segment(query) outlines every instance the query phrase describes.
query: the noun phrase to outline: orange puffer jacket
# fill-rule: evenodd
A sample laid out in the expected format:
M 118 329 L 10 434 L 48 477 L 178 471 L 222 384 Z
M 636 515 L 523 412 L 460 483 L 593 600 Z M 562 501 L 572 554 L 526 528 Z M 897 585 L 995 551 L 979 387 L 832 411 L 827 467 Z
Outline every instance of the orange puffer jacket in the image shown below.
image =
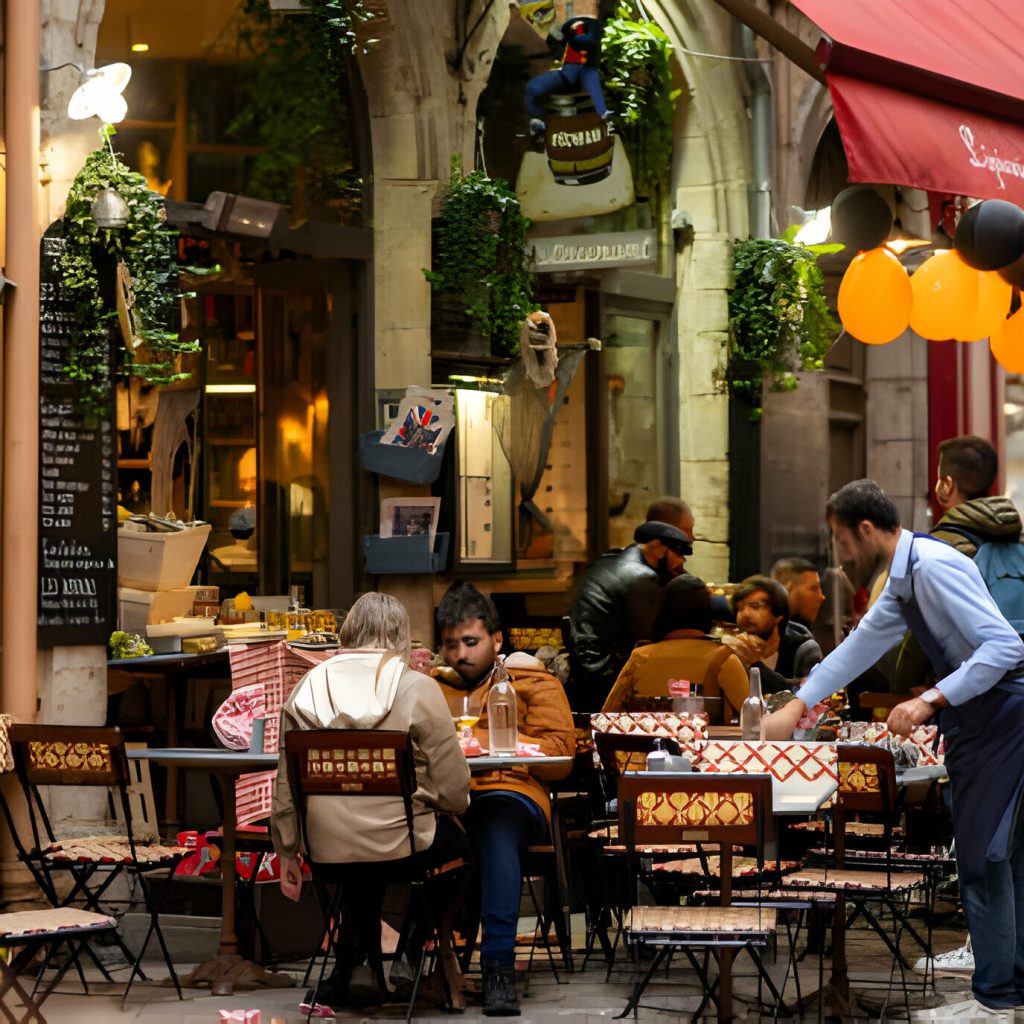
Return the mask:
M 514 667 L 506 665 L 516 693 L 519 741 L 538 744 L 545 755 L 573 757 L 575 751 L 575 735 L 571 712 L 561 684 L 557 678 L 541 668 Z M 509 790 L 523 794 L 538 804 L 550 822 L 550 800 L 546 782 L 565 778 L 571 770 L 571 763 L 563 766 L 515 766 L 484 774 L 472 774 L 471 789 L 475 791 Z M 487 696 L 491 683 L 491 675 L 473 691 L 458 688 L 435 675 L 439 686 L 455 716 L 467 692 L 477 692 L 481 699 L 481 717 L 473 731 L 485 747 L 488 741 Z

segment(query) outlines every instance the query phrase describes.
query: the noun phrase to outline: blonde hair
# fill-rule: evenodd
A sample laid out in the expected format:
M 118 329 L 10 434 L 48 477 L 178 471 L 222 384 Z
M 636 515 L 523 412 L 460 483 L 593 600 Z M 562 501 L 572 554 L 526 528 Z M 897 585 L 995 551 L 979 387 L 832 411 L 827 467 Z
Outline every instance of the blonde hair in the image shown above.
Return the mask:
M 406 608 L 393 596 L 377 592 L 369 592 L 358 598 L 346 616 L 340 632 L 341 647 L 350 649 L 369 648 L 389 650 L 407 661 L 411 653 L 410 624 Z

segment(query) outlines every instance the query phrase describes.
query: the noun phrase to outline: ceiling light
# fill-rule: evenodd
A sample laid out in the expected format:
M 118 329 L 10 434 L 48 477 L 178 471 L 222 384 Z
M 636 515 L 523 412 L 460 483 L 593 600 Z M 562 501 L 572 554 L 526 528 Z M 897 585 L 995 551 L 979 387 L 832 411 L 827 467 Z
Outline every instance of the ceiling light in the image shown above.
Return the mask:
M 148 52 L 150 48 L 148 43 L 142 42 L 131 44 L 131 52 L 141 53 Z

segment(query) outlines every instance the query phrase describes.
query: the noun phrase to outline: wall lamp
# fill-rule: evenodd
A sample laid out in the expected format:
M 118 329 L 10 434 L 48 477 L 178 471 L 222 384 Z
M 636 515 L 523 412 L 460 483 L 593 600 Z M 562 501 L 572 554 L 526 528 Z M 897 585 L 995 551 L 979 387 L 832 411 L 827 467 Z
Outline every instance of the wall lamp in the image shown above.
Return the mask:
M 54 66 L 40 68 L 44 72 L 54 71 L 66 67 L 73 67 L 80 73 L 81 81 L 69 100 L 67 111 L 69 118 L 82 120 L 96 115 L 105 123 L 115 124 L 123 120 L 127 113 L 127 103 L 122 94 L 131 77 L 132 71 L 128 64 L 119 62 L 92 69 L 85 70 L 73 62 L 67 62 Z

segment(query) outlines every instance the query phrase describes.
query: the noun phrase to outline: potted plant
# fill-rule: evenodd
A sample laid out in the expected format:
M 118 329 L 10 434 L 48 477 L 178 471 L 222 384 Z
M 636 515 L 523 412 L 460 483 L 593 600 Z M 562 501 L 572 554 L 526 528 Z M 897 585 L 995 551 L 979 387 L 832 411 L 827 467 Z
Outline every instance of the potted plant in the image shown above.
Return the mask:
M 732 395 L 753 405 L 754 418 L 758 418 L 764 385 L 776 391 L 789 391 L 797 388 L 799 370 L 821 369 L 827 351 L 839 332 L 839 325 L 827 306 L 816 249 L 778 239 L 748 239 L 735 244 L 733 263 L 733 283 L 728 300 L 731 351 L 726 378 Z
M 69 191 L 63 225 L 65 245 L 60 261 L 63 289 L 75 313 L 75 324 L 64 370 L 69 380 L 79 383 L 82 410 L 93 415 L 106 411 L 110 360 L 110 330 L 120 320 L 125 341 L 123 373 L 138 376 L 149 384 L 165 384 L 191 376 L 174 368 L 178 354 L 199 351 L 199 342 L 182 342 L 173 329 L 179 299 L 175 233 L 166 228 L 162 196 L 148 189 L 144 176 L 131 171 L 115 154 L 109 140 L 115 129 L 107 124 L 101 131 L 105 144 L 89 155 Z M 115 206 L 123 213 L 117 220 L 99 217 L 101 207 L 108 211 Z M 111 191 L 124 203 L 118 204 Z
M 451 177 L 442 205 L 435 236 L 435 254 L 432 269 L 423 271 L 433 291 L 443 327 L 445 315 L 466 318 L 496 353 L 511 356 L 518 354 L 520 326 L 527 315 L 540 307 L 533 299 L 534 276 L 530 269 L 533 253 L 526 236 L 531 222 L 522 215 L 516 195 L 502 179 L 491 179 L 479 170 L 463 176 L 459 159 L 453 156 Z

